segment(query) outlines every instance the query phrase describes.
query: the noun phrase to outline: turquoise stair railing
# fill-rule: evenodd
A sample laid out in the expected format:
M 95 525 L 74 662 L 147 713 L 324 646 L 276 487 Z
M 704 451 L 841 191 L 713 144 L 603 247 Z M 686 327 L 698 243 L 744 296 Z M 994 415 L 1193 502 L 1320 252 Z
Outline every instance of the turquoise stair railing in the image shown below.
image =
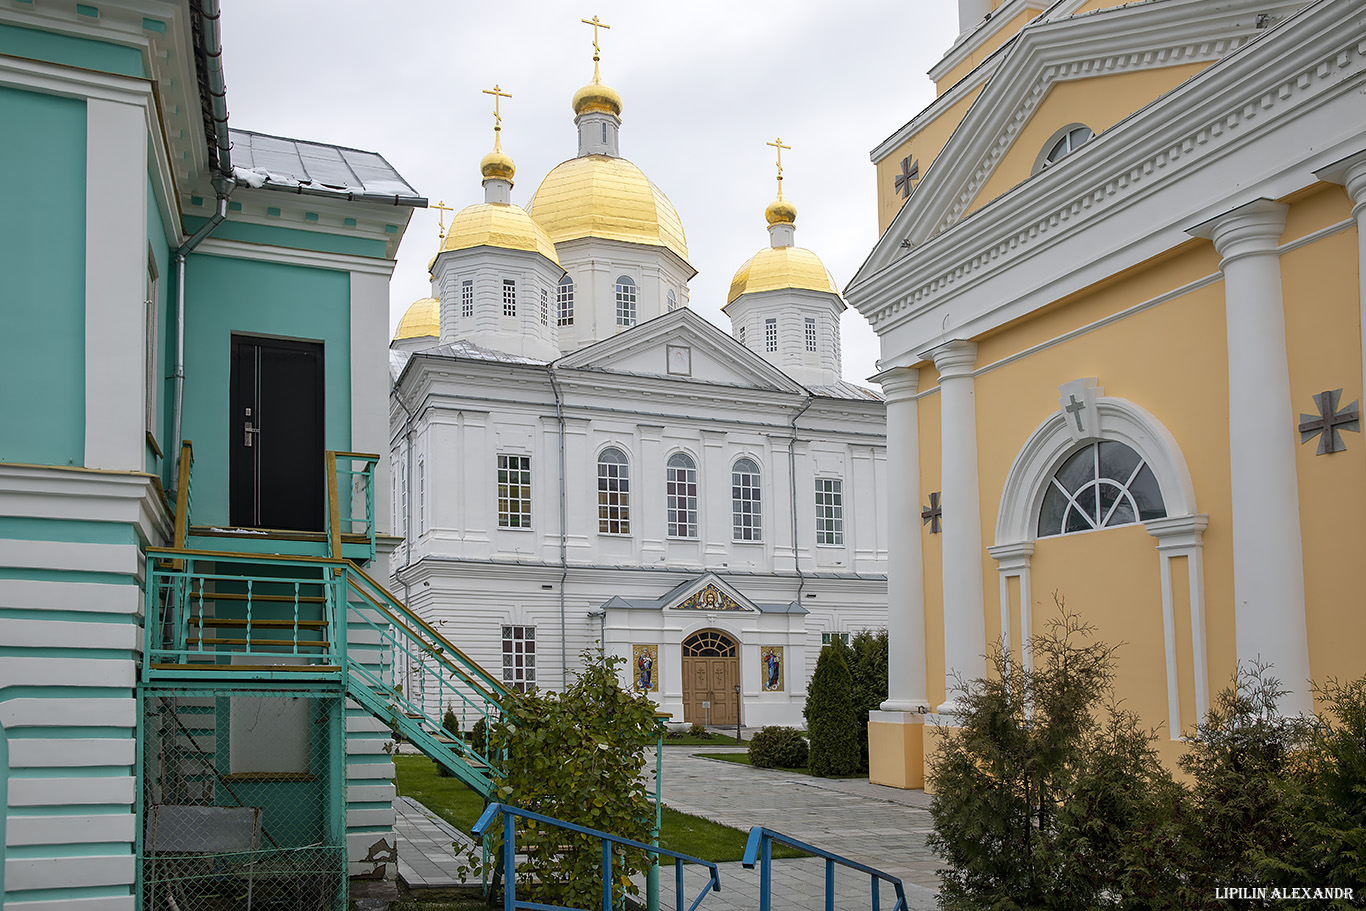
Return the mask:
M 614 911 L 612 864 L 612 846 L 617 845 L 643 851 L 656 858 L 672 858 L 675 871 L 675 895 L 676 911 L 695 911 L 709 892 L 721 892 L 717 864 L 697 858 L 552 818 L 541 814 L 498 803 L 490 803 L 470 832 L 481 839 L 491 832 L 500 813 L 503 819 L 501 868 L 506 872 L 504 879 L 503 911 L 522 909 L 547 911 L 564 907 L 518 900 L 516 896 L 516 822 L 517 818 L 549 825 L 598 839 L 601 844 L 602 860 L 600 871 L 602 887 L 601 911 Z M 683 883 L 683 867 L 685 863 L 700 865 L 708 870 L 709 878 L 692 902 L 686 905 Z
M 752 869 L 758 864 L 760 872 L 760 894 L 759 911 L 772 911 L 772 868 L 771 847 L 773 842 L 784 844 L 825 860 L 824 905 L 826 911 L 834 911 L 834 877 L 837 865 L 868 875 L 871 881 L 871 911 L 879 911 L 880 905 L 879 883 L 884 880 L 892 885 L 896 899 L 891 911 L 906 911 L 907 905 L 903 885 L 900 879 L 884 872 L 763 827 L 751 827 L 743 860 L 743 866 Z

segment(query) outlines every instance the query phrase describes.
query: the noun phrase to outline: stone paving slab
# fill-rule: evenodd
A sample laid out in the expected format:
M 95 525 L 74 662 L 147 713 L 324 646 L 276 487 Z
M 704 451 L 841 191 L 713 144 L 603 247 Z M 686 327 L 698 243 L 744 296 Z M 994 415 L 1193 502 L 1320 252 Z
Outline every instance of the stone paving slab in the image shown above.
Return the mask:
M 420 803 L 408 797 L 396 797 L 394 801 L 396 838 L 398 847 L 398 874 L 408 888 L 448 888 L 461 885 L 457 871 L 461 861 L 452 845 L 456 843 L 472 846 L 474 839 L 452 826 Z

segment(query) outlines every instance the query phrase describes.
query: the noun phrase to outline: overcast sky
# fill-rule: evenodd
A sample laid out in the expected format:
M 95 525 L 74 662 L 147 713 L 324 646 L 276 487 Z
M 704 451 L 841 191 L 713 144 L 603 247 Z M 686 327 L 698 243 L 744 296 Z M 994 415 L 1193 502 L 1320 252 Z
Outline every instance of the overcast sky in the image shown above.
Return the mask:
M 378 151 L 424 196 L 460 208 L 484 199 L 477 163 L 492 145 L 492 99 L 480 91 L 497 83 L 514 97 L 503 103 L 503 147 L 517 163 L 513 202 L 526 206 L 547 171 L 577 152 L 570 97 L 592 77 L 592 29 L 578 20 L 596 15 L 613 28 L 601 33 L 603 80 L 623 96 L 621 151 L 669 196 L 681 215 L 696 276 L 689 285 L 692 309 L 730 331 L 721 309 L 734 270 L 769 241 L 762 212 L 775 193 L 774 149 L 763 144 L 779 136 L 792 150 L 784 152 L 784 194 L 798 207 L 797 244 L 817 252 L 843 289 L 877 240 L 874 172 L 868 152 L 932 100 L 934 88 L 925 74 L 956 37 L 957 5 L 949 0 L 878 0 L 843 5 L 818 0 L 654 3 L 637 0 L 513 0 L 476 4 L 458 0 L 340 0 L 326 3 L 235 0 L 224 5 L 222 24 L 230 124 L 239 128 Z M 391 286 L 391 327 L 412 301 L 431 294 L 425 266 L 438 247 L 437 211 L 417 209 L 403 240 Z M 875 370 L 877 340 L 864 318 L 851 309 L 843 319 L 844 378 L 862 383 Z

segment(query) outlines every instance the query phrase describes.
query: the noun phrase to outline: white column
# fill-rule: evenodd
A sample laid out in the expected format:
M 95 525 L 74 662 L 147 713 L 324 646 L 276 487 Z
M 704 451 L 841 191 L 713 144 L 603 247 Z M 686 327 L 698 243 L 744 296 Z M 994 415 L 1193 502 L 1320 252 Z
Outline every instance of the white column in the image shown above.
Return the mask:
M 1232 501 L 1236 651 L 1240 664 L 1258 660 L 1272 664 L 1272 672 L 1288 692 L 1279 705 L 1287 713 L 1312 711 L 1305 611 L 1304 577 L 1295 455 L 1295 416 L 1290 393 L 1278 241 L 1284 229 L 1288 206 L 1264 199 L 1241 206 L 1192 229 L 1193 234 L 1211 239 L 1220 256 L 1225 288 L 1229 387 L 1230 473 Z
M 879 706 L 884 712 L 928 712 L 924 615 L 924 584 L 920 517 L 918 411 L 916 396 L 920 371 L 910 368 L 892 368 L 876 377 L 886 397 L 887 414 L 888 630 L 889 648 L 888 699 Z
M 1362 151 L 1317 172 L 1318 179 L 1344 185 L 1353 204 L 1352 214 L 1357 225 L 1360 299 L 1363 396 L 1366 396 L 1366 151 Z M 1343 403 L 1349 402 L 1355 397 L 1345 393 Z
M 1184 727 L 1180 709 L 1176 643 L 1175 600 L 1171 564 L 1173 559 L 1185 557 L 1187 569 L 1187 598 L 1190 612 L 1192 664 L 1191 670 L 1195 701 L 1195 722 L 1203 721 L 1209 706 L 1204 601 L 1202 535 L 1208 524 L 1208 516 L 1202 514 L 1152 519 L 1144 523 L 1146 530 L 1157 540 L 1163 606 L 1164 642 L 1167 676 L 1169 715 L 1169 738 L 1175 740 L 1182 736 Z
M 949 689 L 941 714 L 955 711 L 953 688 L 958 676 L 967 682 L 986 673 L 982 545 L 977 463 L 974 383 L 972 372 L 975 365 L 977 345 L 956 339 L 929 352 L 940 375 L 942 508 L 942 560 L 946 682 Z

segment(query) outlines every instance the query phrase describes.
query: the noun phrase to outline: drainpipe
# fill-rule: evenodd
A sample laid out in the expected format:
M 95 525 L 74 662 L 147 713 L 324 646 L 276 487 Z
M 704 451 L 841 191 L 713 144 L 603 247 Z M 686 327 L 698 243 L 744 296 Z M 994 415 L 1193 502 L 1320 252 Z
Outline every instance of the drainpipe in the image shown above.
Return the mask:
M 562 395 L 555 376 L 553 365 L 547 365 L 547 374 L 555 397 L 556 413 L 558 425 L 559 525 L 561 576 L 559 586 L 559 603 L 561 638 L 561 690 L 567 690 L 567 638 L 565 585 L 568 573 L 567 553 L 566 506 L 566 460 L 565 421 Z M 603 629 L 605 636 L 605 614 L 604 610 Z
M 801 569 L 798 545 L 797 493 L 795 471 L 795 444 L 797 440 L 797 421 L 813 403 L 815 397 L 808 392 L 805 402 L 790 420 L 791 436 L 789 443 L 789 459 L 792 541 L 794 553 L 794 567 L 799 579 L 799 586 L 797 592 L 797 605 L 801 606 L 805 581 L 805 577 Z

